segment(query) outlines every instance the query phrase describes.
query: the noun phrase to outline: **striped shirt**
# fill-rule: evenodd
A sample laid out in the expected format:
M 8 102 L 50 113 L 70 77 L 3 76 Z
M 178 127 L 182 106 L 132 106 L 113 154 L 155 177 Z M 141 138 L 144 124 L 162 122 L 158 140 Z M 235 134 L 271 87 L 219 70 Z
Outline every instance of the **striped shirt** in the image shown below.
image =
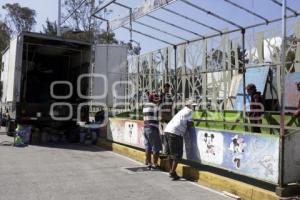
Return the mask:
M 149 102 L 151 103 L 146 103 L 143 109 L 143 115 L 144 123 L 144 127 L 149 127 L 153 126 L 158 127 L 159 122 L 158 119 L 158 108 L 156 104 Z

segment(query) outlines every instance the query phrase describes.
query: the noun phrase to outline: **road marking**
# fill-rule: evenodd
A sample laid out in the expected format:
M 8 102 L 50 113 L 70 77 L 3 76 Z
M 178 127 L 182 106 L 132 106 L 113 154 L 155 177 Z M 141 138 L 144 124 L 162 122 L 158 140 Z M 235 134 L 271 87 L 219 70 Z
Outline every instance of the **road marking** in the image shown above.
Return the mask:
M 219 195 L 226 197 L 228 199 L 232 199 L 234 198 L 229 197 L 223 193 L 221 192 L 219 192 L 208 187 L 198 184 L 199 183 L 190 182 L 191 184 L 199 187 L 203 189 Z

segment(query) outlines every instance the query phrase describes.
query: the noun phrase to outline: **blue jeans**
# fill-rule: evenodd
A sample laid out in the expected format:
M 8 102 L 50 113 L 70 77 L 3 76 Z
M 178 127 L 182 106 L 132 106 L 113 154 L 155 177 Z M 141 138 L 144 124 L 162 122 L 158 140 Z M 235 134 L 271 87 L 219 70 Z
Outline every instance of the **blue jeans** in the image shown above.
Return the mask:
M 144 127 L 144 135 L 145 141 L 144 139 L 145 150 L 148 151 L 152 151 L 154 153 L 158 153 L 162 150 L 162 146 L 160 136 L 158 127 L 151 126 L 149 127 Z

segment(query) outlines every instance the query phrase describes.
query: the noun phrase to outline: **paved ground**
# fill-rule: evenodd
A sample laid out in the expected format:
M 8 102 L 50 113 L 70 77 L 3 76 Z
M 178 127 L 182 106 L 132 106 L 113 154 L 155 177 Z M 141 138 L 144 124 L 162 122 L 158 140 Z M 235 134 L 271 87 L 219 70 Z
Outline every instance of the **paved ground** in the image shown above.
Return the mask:
M 130 199 L 147 200 L 191 200 L 195 199 L 216 200 L 230 199 L 218 193 L 185 180 L 175 181 L 170 180 L 167 173 L 159 171 L 154 171 L 132 172 L 124 168 L 137 167 L 142 167 L 141 164 L 111 152 L 92 146 L 70 145 L 60 145 L 44 147 L 40 146 L 30 146 L 22 148 L 7 146 L 12 140 L 12 138 L 0 135 L 0 199 L 7 200 L 15 200 L 19 199 L 34 200 L 100 200 L 126 200 Z

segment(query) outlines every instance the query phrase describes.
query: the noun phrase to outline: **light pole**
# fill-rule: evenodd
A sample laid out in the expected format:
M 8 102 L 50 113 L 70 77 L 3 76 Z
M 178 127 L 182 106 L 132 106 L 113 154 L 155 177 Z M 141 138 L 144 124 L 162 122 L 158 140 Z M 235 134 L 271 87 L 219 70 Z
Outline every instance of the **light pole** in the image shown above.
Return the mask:
M 61 22 L 61 0 L 58 0 L 58 18 L 57 22 L 58 20 L 57 27 L 57 36 L 61 36 L 61 28 L 60 30 Z

